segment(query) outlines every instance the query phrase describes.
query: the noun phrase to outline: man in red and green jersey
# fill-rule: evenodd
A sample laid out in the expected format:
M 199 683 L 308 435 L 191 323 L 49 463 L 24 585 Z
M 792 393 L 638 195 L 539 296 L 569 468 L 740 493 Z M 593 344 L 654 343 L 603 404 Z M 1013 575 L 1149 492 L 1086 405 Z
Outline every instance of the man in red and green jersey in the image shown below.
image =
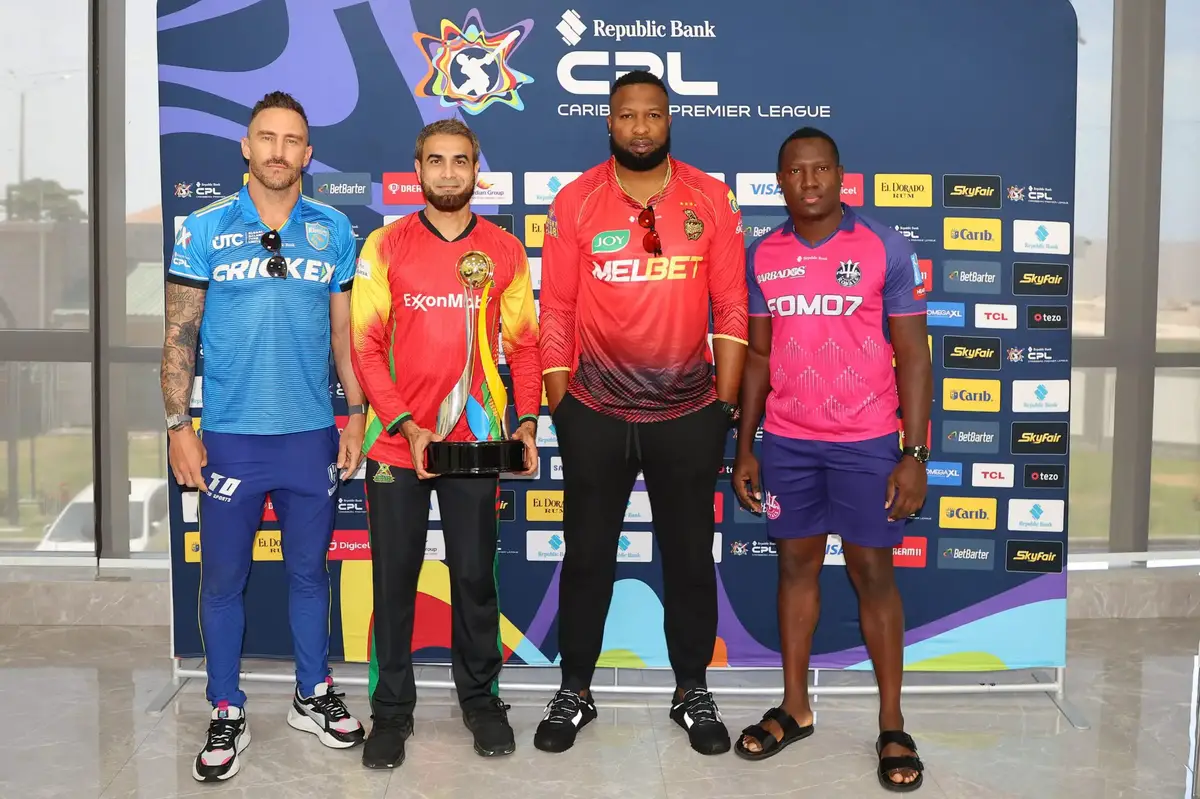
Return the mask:
M 559 585 L 559 625 L 562 683 L 535 735 L 535 747 L 556 753 L 572 747 L 578 730 L 597 716 L 589 687 L 599 655 L 615 577 L 616 556 L 625 510 L 639 470 L 643 473 L 663 562 L 665 634 L 677 688 L 670 716 L 687 731 L 692 748 L 707 755 L 728 751 L 731 742 L 705 681 L 716 639 L 717 597 L 712 548 L 714 524 L 713 493 L 737 399 L 747 340 L 747 294 L 740 210 L 728 186 L 670 156 L 669 99 L 661 80 L 645 71 L 623 75 L 612 87 L 608 120 L 612 158 L 584 173 L 558 193 L 548 213 L 545 232 L 541 297 L 541 349 L 547 396 L 563 462 L 565 555 Z M 711 354 L 708 343 L 710 313 L 713 338 Z
M 502 662 L 495 572 L 498 526 L 498 478 L 494 476 L 435 476 L 426 471 L 425 447 L 443 436 L 436 433 L 439 406 L 460 380 L 468 357 L 474 359 L 465 412 L 443 439 L 461 442 L 498 440 L 506 425 L 505 391 L 496 370 L 501 345 L 512 375 L 517 424 L 513 438 L 524 441 L 526 474 L 537 468 L 535 434 L 542 387 L 536 309 L 526 254 L 518 239 L 471 212 L 469 202 L 478 178 L 479 146 L 475 135 L 458 120 L 443 120 L 427 126 L 418 137 L 414 161 L 427 207 L 371 233 L 360 252 L 351 303 L 354 369 L 368 401 L 366 484 L 374 601 L 370 690 L 374 725 L 364 747 L 363 764 L 370 768 L 393 768 L 403 762 L 405 741 L 412 731 L 416 695 L 411 650 L 418 580 L 424 560 L 432 490 L 437 491 L 445 536 L 445 555 L 451 583 L 453 674 L 464 719 L 480 755 L 504 755 L 515 750 L 514 736 L 497 691 Z M 458 259 L 472 250 L 486 255 L 492 264 L 489 281 L 460 281 Z M 468 349 L 468 324 L 475 330 L 474 345 Z

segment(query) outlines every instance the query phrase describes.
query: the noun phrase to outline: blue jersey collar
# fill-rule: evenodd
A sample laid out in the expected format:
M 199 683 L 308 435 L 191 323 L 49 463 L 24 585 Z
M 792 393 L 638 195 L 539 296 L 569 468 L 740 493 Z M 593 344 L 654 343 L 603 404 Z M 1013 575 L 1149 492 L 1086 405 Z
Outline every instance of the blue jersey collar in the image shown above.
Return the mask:
M 266 224 L 262 221 L 248 190 L 248 185 L 244 185 L 237 196 L 243 219 L 247 224 Z M 288 218 L 289 223 L 302 218 L 302 207 L 306 199 L 301 192 Z
M 845 203 L 841 203 L 843 216 L 834 232 L 820 242 L 809 242 L 797 233 L 792 218 L 789 216 L 784 225 L 782 231 L 786 235 L 793 235 L 798 241 L 806 246 L 815 248 L 829 241 L 841 231 L 852 232 L 858 221 L 858 215 L 849 207 Z

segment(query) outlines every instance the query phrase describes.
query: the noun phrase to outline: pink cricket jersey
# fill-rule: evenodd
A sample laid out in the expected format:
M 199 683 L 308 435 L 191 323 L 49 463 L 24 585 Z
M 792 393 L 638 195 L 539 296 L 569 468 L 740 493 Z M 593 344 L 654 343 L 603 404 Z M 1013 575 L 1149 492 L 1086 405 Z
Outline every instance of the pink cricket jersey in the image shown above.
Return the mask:
M 768 316 L 772 318 L 771 375 L 764 430 L 789 438 L 847 442 L 862 441 L 896 433 L 899 403 L 887 317 L 926 314 L 925 292 L 916 254 L 908 241 L 897 231 L 858 214 L 843 205 L 844 216 L 836 231 L 824 241 L 811 243 L 799 237 L 790 219 L 755 242 L 749 250 L 746 264 L 750 316 Z

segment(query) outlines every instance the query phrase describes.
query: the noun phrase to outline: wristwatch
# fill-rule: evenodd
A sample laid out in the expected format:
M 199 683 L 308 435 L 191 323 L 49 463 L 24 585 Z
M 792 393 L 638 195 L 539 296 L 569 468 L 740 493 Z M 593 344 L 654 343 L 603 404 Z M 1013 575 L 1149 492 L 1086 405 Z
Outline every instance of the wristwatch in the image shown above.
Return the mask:
M 174 414 L 166 417 L 166 426 L 167 430 L 175 430 L 192 424 L 192 417 L 187 414 Z
M 930 451 L 928 447 L 922 445 L 914 447 L 904 447 L 902 451 L 902 455 L 911 456 L 919 462 L 923 464 L 927 462 L 929 457 Z
M 722 410 L 726 415 L 731 425 L 736 424 L 740 418 L 741 412 L 740 406 L 730 402 L 718 401 Z
M 367 411 L 367 404 L 348 405 L 348 415 L 364 414 L 365 415 Z

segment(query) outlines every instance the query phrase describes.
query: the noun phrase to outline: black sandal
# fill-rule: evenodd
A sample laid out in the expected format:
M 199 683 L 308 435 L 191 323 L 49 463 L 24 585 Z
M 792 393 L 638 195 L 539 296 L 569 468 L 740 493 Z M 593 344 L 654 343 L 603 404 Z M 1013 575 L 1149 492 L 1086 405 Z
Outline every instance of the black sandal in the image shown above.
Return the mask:
M 880 758 L 877 773 L 881 786 L 892 792 L 909 792 L 917 790 L 923 783 L 923 764 L 917 755 L 909 755 L 881 757 L 881 753 L 886 746 L 892 744 L 907 748 L 916 754 L 917 748 L 912 737 L 904 731 L 893 730 L 880 733 L 876 743 L 876 753 Z M 916 778 L 911 782 L 894 782 L 890 775 L 903 770 L 911 770 L 917 772 Z
M 736 754 L 746 760 L 755 761 L 769 758 L 795 742 L 811 736 L 815 730 L 814 723 L 801 728 L 793 717 L 780 707 L 775 707 L 765 713 L 760 723 L 745 728 L 734 747 Z M 778 739 L 761 725 L 768 720 L 774 720 L 781 728 L 783 735 L 782 740 Z M 756 752 L 746 749 L 742 739 L 747 736 L 752 738 L 759 744 L 760 750 Z

